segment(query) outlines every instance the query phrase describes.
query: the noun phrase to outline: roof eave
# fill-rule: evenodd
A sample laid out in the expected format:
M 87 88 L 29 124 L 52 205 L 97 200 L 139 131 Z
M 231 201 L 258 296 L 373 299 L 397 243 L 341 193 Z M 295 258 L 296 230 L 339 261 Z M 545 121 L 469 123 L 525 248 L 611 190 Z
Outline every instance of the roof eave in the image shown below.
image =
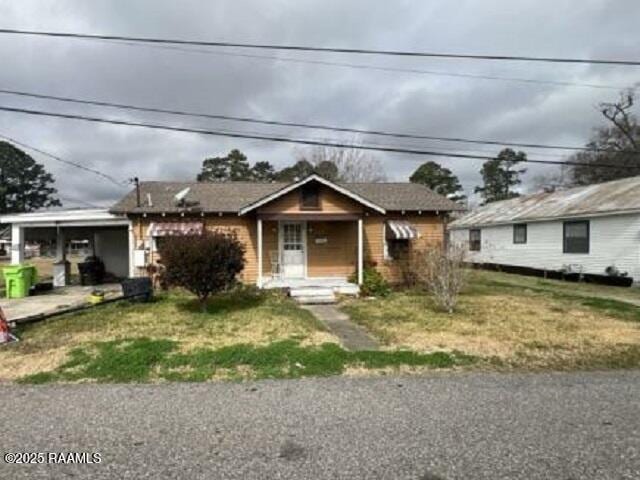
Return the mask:
M 344 195 L 349 197 L 366 206 L 385 215 L 386 210 L 382 207 L 349 190 L 316 174 L 311 174 L 303 179 L 292 183 L 275 192 L 247 205 L 239 210 L 238 215 L 242 216 L 290 192 L 311 181 L 316 181 Z

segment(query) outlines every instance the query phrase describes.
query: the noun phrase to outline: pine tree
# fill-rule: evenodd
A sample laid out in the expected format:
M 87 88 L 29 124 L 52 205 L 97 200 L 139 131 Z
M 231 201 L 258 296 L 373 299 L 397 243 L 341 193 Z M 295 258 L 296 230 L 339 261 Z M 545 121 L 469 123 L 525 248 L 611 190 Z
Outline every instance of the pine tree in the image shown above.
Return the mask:
M 513 168 L 519 163 L 526 160 L 526 153 L 521 151 L 517 152 L 509 148 L 505 148 L 500 152 L 496 158 L 486 161 L 483 166 L 480 172 L 483 179 L 483 187 L 475 187 L 475 193 L 480 193 L 483 198 L 483 204 L 516 197 L 520 194 L 512 189 L 521 183 L 520 175 L 526 172 L 526 169 L 519 169 Z
M 58 192 L 52 185 L 54 181 L 54 177 L 44 169 L 44 166 L 38 163 L 28 154 L 8 142 L 0 141 L 0 214 L 9 213 L 28 212 L 43 208 L 63 205 L 54 195 Z

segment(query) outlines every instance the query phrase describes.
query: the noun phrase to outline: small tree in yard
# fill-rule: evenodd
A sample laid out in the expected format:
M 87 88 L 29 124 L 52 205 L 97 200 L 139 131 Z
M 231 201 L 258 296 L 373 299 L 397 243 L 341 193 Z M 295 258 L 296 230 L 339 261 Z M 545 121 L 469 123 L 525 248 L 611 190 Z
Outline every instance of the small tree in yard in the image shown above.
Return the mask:
M 198 297 L 203 311 L 206 311 L 206 301 L 212 295 L 230 288 L 236 281 L 236 276 L 243 270 L 245 263 L 244 248 L 235 235 L 216 231 L 196 235 L 169 237 L 160 245 L 160 254 L 166 270 L 165 274 L 168 285 L 183 287 Z
M 458 301 L 459 294 L 465 284 L 466 278 L 466 272 L 464 265 L 465 249 L 452 245 L 447 251 L 439 248 L 432 248 L 415 252 L 411 261 L 413 268 L 413 277 L 419 285 L 423 285 L 432 294 L 437 305 L 448 313 L 453 313 Z

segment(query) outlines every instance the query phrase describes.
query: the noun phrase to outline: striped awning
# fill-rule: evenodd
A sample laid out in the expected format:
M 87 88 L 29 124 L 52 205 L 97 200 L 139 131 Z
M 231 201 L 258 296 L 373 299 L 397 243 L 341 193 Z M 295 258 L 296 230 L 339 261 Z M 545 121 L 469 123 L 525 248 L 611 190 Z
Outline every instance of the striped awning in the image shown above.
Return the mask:
M 151 237 L 175 236 L 186 235 L 198 235 L 203 233 L 203 222 L 160 222 L 156 223 L 154 222 L 149 225 L 148 236 Z
M 410 222 L 402 220 L 386 220 L 386 237 L 389 239 L 413 239 L 418 237 L 418 231 Z

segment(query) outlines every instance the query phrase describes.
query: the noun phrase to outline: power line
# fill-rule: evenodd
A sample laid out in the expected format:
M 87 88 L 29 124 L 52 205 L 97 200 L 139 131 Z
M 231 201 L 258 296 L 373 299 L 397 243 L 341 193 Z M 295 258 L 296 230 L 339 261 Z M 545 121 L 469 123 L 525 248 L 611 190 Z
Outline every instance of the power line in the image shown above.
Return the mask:
M 155 44 L 168 44 L 216 47 L 228 47 L 254 49 L 339 53 L 348 54 L 378 55 L 412 57 L 423 57 L 474 60 L 507 61 L 519 61 L 553 63 L 588 64 L 594 64 L 628 66 L 640 66 L 640 61 L 632 60 L 598 59 L 551 57 L 494 55 L 464 54 L 432 52 L 344 48 L 291 45 L 263 44 L 188 40 L 145 37 L 137 37 L 59 32 L 12 29 L 0 29 L 0 34 L 9 34 L 77 39 L 117 40 Z
M 478 74 L 450 72 L 398 67 L 389 67 L 373 65 L 349 63 L 276 56 L 271 55 L 244 54 L 232 52 L 225 52 L 193 48 L 183 48 L 175 46 L 148 44 L 120 41 L 107 41 L 112 44 L 119 44 L 138 47 L 180 51 L 190 53 L 257 59 L 271 60 L 295 63 L 343 67 L 347 68 L 404 73 L 461 78 L 518 82 L 532 84 L 579 87 L 614 90 L 619 91 L 628 87 L 598 84 L 525 78 Z
M 68 119 L 125 126 L 140 127 L 159 130 L 193 133 L 207 135 L 269 141 L 273 142 L 332 147 L 405 154 L 454 158 L 493 160 L 493 156 L 435 152 L 430 150 L 407 149 L 390 146 L 376 146 L 309 140 L 234 132 L 214 130 L 198 129 L 183 127 L 109 119 L 79 115 L 42 111 L 4 106 L 0 106 L 0 111 Z M 527 159 L 522 162 L 557 165 L 572 165 L 583 166 L 584 164 L 579 162 Z M 621 168 L 618 164 L 594 163 L 589 165 L 610 168 Z
M 70 202 L 84 205 L 88 207 L 95 208 L 107 208 L 103 205 L 97 205 L 90 202 L 84 200 L 71 197 L 58 195 L 59 196 L 57 197 L 66 202 Z
M 4 94 L 87 105 L 101 106 L 112 108 L 164 114 L 248 123 L 276 126 L 280 126 L 319 130 L 325 130 L 346 133 L 351 133 L 408 139 L 426 140 L 473 144 L 554 150 L 583 151 L 589 151 L 601 153 L 610 153 L 610 150 L 585 147 L 515 142 L 505 142 L 497 140 L 487 140 L 471 139 L 460 137 L 447 137 L 404 133 L 331 126 L 330 125 L 289 122 L 216 114 L 212 114 L 142 106 L 103 101 L 83 99 L 4 89 L 0 88 L 0 94 Z M 628 153 L 640 154 L 640 151 L 633 151 Z
M 111 176 L 98 170 L 93 169 L 72 161 L 67 160 L 43 150 L 10 137 L 0 134 L 0 137 L 10 142 L 18 145 L 24 148 L 37 152 L 54 160 L 74 167 L 97 175 L 115 184 L 121 188 L 125 188 L 122 182 Z

